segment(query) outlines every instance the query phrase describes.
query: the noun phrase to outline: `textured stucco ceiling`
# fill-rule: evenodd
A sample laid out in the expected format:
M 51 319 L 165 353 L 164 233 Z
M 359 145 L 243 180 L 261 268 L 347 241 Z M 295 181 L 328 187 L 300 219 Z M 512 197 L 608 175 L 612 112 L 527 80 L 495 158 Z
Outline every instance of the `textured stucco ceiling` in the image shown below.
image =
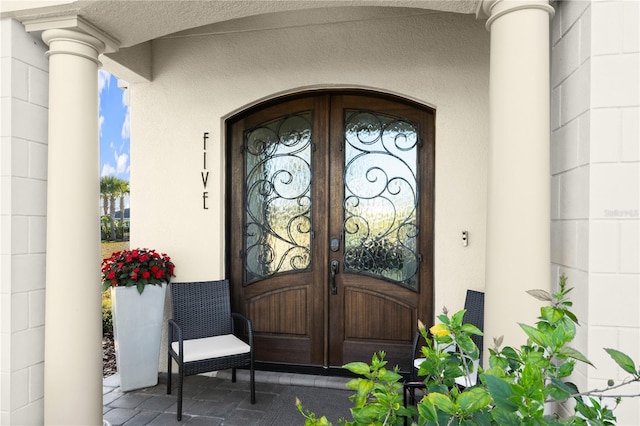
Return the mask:
M 11 17 L 23 22 L 65 16 L 79 16 L 118 42 L 119 47 L 130 47 L 164 36 L 201 27 L 209 27 L 204 31 L 244 31 L 292 24 L 304 25 L 320 22 L 331 22 L 355 19 L 374 19 L 376 15 L 405 13 L 413 9 L 415 14 L 431 11 L 475 14 L 479 0 L 239 0 L 214 0 L 210 1 L 194 0 L 167 1 L 151 0 L 9 1 L 4 0 L 2 4 L 2 17 Z M 212 29 L 211 24 L 219 24 Z

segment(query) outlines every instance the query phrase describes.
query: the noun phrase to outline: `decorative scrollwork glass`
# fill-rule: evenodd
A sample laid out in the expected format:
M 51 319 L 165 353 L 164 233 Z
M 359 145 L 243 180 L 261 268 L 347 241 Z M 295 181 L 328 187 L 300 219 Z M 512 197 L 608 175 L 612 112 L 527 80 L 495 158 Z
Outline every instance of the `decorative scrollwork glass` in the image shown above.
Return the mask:
M 417 241 L 419 230 L 417 219 L 418 194 L 417 165 L 418 133 L 415 125 L 402 119 L 367 111 L 345 111 L 344 219 L 343 227 L 345 248 L 344 257 L 344 271 L 369 274 L 416 289 L 417 285 L 418 259 Z
M 311 267 L 311 156 L 312 138 L 311 113 L 299 113 L 261 124 L 245 132 L 245 223 L 244 242 L 245 284 L 282 272 L 305 270 Z

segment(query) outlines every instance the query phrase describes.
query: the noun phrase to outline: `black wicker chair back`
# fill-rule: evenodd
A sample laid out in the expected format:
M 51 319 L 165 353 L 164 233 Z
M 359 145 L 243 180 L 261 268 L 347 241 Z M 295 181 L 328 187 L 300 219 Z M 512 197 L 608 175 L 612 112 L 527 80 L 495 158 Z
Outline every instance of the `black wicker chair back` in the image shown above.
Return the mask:
M 255 385 L 253 335 L 251 322 L 241 314 L 231 312 L 229 284 L 228 280 L 182 283 L 172 283 L 170 289 L 173 318 L 168 320 L 168 369 L 167 394 L 171 394 L 172 370 L 173 360 L 178 364 L 178 396 L 177 419 L 182 420 L 182 400 L 184 376 L 227 369 L 232 369 L 232 381 L 236 382 L 236 367 L 247 367 L 250 372 L 250 381 L 251 403 L 255 404 Z
M 170 287 L 172 306 L 172 316 L 175 321 L 182 326 L 183 339 L 187 340 L 227 334 L 232 334 L 232 326 L 229 289 L 228 281 L 224 280 L 212 282 L 173 283 Z
M 484 292 L 481 292 L 473 290 L 467 290 L 465 305 L 466 311 L 463 318 L 463 323 L 470 324 L 475 326 L 482 331 L 484 331 Z M 478 348 L 480 354 L 479 361 L 482 366 L 483 354 L 483 336 L 472 335 L 471 338 Z

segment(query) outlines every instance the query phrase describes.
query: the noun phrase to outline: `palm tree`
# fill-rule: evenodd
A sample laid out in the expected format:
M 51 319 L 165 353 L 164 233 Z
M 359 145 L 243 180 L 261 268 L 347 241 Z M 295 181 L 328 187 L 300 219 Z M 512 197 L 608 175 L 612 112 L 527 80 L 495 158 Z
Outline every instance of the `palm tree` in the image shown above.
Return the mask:
M 108 215 L 108 205 L 111 180 L 114 177 L 106 176 L 102 176 L 100 179 L 100 192 L 103 202 L 103 215 L 106 216 Z
M 122 231 L 122 238 L 124 242 L 124 214 L 125 210 L 124 203 L 125 196 L 130 193 L 129 182 L 124 180 L 119 180 L 120 184 L 117 192 L 119 196 L 120 214 L 120 223 Z
M 101 195 L 103 198 L 103 208 L 106 216 L 109 213 L 110 221 L 111 240 L 115 240 L 115 199 L 121 180 L 113 176 L 102 176 L 100 183 Z

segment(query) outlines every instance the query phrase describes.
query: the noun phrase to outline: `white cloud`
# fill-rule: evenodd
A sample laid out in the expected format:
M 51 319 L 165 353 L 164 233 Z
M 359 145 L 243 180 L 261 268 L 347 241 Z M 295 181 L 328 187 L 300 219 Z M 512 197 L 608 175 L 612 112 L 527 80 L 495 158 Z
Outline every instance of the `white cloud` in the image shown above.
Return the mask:
M 102 115 L 100 115 L 99 118 L 99 134 L 102 135 L 102 127 L 105 120 L 105 117 Z
M 125 118 L 122 126 L 121 135 L 123 139 L 129 139 L 130 137 L 130 111 L 128 107 L 127 106 L 125 114 Z
M 129 157 L 127 153 L 122 153 L 121 155 L 117 155 L 117 153 L 115 153 L 115 158 L 117 166 L 116 168 L 118 174 L 127 173 L 129 170 Z
M 101 177 L 108 176 L 114 176 L 116 172 L 116 170 L 111 164 L 105 163 L 102 168 L 101 175 Z
M 98 93 L 101 93 L 104 88 L 108 88 L 110 84 L 111 76 L 109 72 L 102 69 L 101 68 L 98 72 Z

